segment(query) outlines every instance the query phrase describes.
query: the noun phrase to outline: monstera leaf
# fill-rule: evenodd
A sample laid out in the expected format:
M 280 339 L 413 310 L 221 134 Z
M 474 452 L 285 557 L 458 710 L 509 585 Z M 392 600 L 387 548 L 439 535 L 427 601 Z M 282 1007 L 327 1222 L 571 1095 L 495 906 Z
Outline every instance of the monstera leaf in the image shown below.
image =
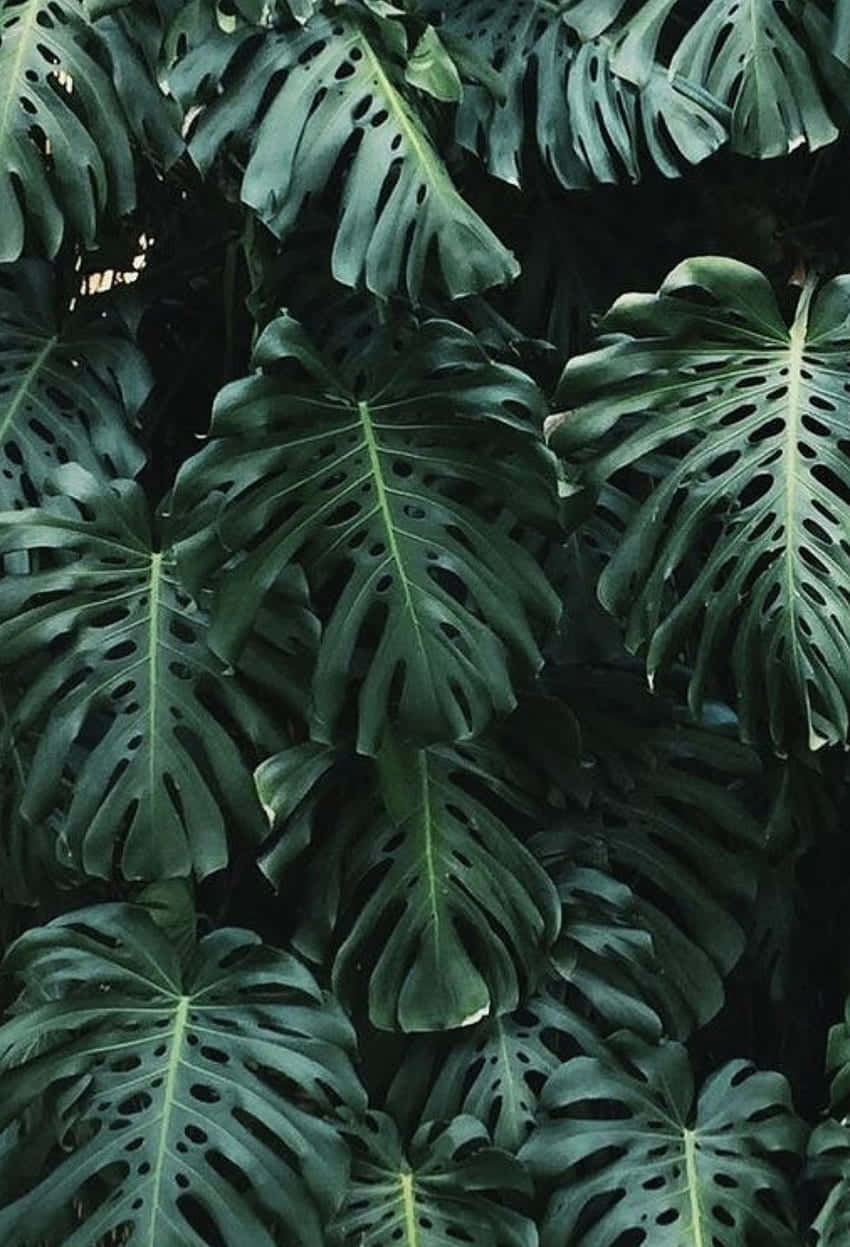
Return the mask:
M 62 1238 L 63 1247 L 88 1247 L 114 1233 L 122 1242 L 170 1247 L 208 1247 L 211 1232 L 224 1247 L 242 1247 L 248 1236 L 255 1247 L 275 1247 L 277 1226 L 302 1247 L 320 1247 L 321 1227 L 338 1206 L 347 1175 L 347 1149 L 332 1119 L 337 1104 L 362 1109 L 365 1098 L 349 1060 L 354 1034 L 341 1012 L 324 998 L 310 975 L 293 957 L 262 945 L 252 932 L 222 928 L 201 941 L 182 972 L 176 949 L 144 913 L 130 906 L 106 905 L 75 912 L 20 937 L 7 956 L 5 969 L 23 978 L 25 986 L 14 1013 L 0 1030 L 4 1092 L 0 1123 L 21 1122 L 21 1133 L 4 1160 L 4 1204 L 0 1209 L 0 1234 L 7 1247 L 17 1247 L 50 1233 L 73 1203 L 79 1224 Z M 28 1164 L 27 1114 L 41 1105 L 54 1106 L 41 1127 L 53 1120 L 53 1155 L 37 1180 Z
M 512 536 L 505 512 L 533 528 L 553 527 L 557 504 L 551 461 L 539 440 L 542 395 L 522 372 L 490 362 L 470 333 L 446 322 L 427 322 L 401 353 L 384 352 L 383 364 L 365 391 L 355 392 L 321 360 L 298 323 L 283 315 L 267 327 L 253 357 L 262 374 L 230 384 L 219 395 L 213 412 L 212 443 L 186 464 L 178 477 L 174 506 L 198 532 L 180 542 L 178 557 L 189 581 L 199 587 L 208 571 L 232 558 L 218 596 L 211 644 L 228 660 L 236 656 L 266 587 L 295 559 L 303 566 L 324 625 L 313 684 L 312 736 L 330 742 L 349 727 L 340 717 L 356 691 L 358 750 L 374 754 L 388 721 L 419 741 L 470 737 L 514 703 L 512 682 L 518 672 L 538 669 L 542 661 L 538 641 L 556 621 L 560 605 L 535 561 Z M 216 525 L 195 526 L 191 515 L 216 492 L 225 495 Z
M 586 1056 L 574 1057 L 549 1078 L 542 1096 L 543 1119 L 519 1155 L 536 1177 L 557 1183 L 542 1226 L 543 1247 L 613 1247 L 632 1238 L 656 1247 L 740 1246 L 745 1242 L 797 1247 L 800 1240 L 794 1229 L 792 1191 L 782 1165 L 802 1150 L 806 1128 L 794 1115 L 785 1078 L 777 1074 L 758 1072 L 745 1061 L 730 1062 L 704 1082 L 695 1106 L 693 1078 L 685 1048 L 670 1042 L 651 1047 L 623 1033 L 608 1060 Z
M 97 23 L 96 30 L 109 62 L 113 82 L 130 132 L 137 143 L 167 170 L 183 153 L 185 145 L 180 133 L 181 111 L 175 100 L 166 96 L 157 84 L 157 66 L 163 35 L 163 13 L 157 11 L 157 6 L 136 5 L 129 5 L 130 12 L 109 13 Z
M 710 668 L 720 650 L 730 649 L 743 735 L 752 738 L 766 717 L 774 744 L 783 747 L 801 717 L 813 747 L 846 739 L 850 690 L 846 603 L 850 595 L 850 555 L 842 542 L 850 468 L 844 402 L 850 367 L 845 327 L 850 301 L 850 277 L 835 278 L 816 293 L 808 284 L 788 329 L 765 277 L 737 261 L 709 257 L 685 262 L 671 273 L 656 296 L 622 296 L 607 316 L 598 350 L 569 362 L 559 398 L 569 408 L 551 441 L 568 455 L 597 443 L 584 477 L 592 485 L 631 467 L 628 487 L 642 500 L 599 584 L 601 601 L 626 621 L 629 649 L 646 646 L 649 676 L 689 646 L 695 655 L 690 701 L 698 713 Z
M 760 158 L 783 156 L 805 141 L 812 150 L 835 140 L 839 132 L 825 107 L 799 16 L 804 7 L 791 0 L 712 0 L 686 33 L 671 60 L 671 72 L 702 85 L 731 108 L 730 139 L 733 151 Z
M 470 151 L 483 153 L 491 173 L 518 185 L 521 175 L 521 154 L 528 134 L 534 132 L 540 152 L 565 188 L 585 188 L 595 183 L 638 179 L 648 159 L 668 177 L 708 157 L 726 141 L 726 108 L 698 83 L 689 82 L 683 74 L 672 76 L 655 58 L 657 41 L 672 0 L 645 4 L 629 22 L 619 23 L 623 2 L 542 6 L 534 0 L 506 0 L 495 9 L 484 0 L 452 0 L 432 6 L 445 14 L 440 31 L 462 70 L 478 82 L 465 86 L 457 117 L 457 140 Z M 529 101 L 535 112 L 527 117 Z
M 809 1140 L 806 1176 L 824 1196 L 812 1229 L 812 1241 L 819 1247 L 842 1247 L 850 1233 L 850 1132 L 844 1119 L 841 1123 L 830 1119 L 816 1127 Z
M 196 871 L 201 877 L 227 863 L 226 819 L 258 831 L 262 817 L 254 797 L 247 744 L 262 733 L 266 745 L 277 735 L 272 724 L 206 646 L 206 617 L 176 580 L 172 554 L 153 545 L 143 495 L 132 482 L 101 484 L 74 464 L 56 472 L 53 509 L 7 512 L 0 514 L 0 552 L 41 551 L 41 569 L 0 581 L 0 652 L 4 666 L 16 672 L 25 663 L 25 690 L 11 712 L 12 728 L 37 727 L 41 734 L 22 800 L 21 817 L 36 827 L 57 807 L 63 808 L 62 833 L 54 848 L 59 863 L 107 879 L 116 871 L 128 878 L 158 879 Z M 50 859 L 30 865 L 50 870 Z
M 545 819 L 549 826 L 528 844 L 559 886 L 564 904 L 562 932 L 553 954 L 558 970 L 610 1025 L 625 1025 L 649 1038 L 659 1033 L 659 1018 L 667 1033 L 682 1039 L 715 1015 L 724 1002 L 723 982 L 745 949 L 743 923 L 752 905 L 765 830 L 747 809 L 737 790 L 745 783 L 758 793 L 759 762 L 751 751 L 721 731 L 680 723 L 676 699 L 651 695 L 634 671 L 567 669 L 551 685 L 558 699 L 529 699 L 506 725 L 506 746 L 539 765 L 560 799 Z M 580 726 L 583 765 L 575 772 L 564 748 L 564 702 Z M 546 710 L 553 702 L 560 714 Z
M 0 220 L 0 261 L 14 261 L 23 251 L 27 227 L 36 236 L 47 255 L 55 256 L 68 227 L 86 246 L 94 243 L 97 220 L 108 209 L 120 215 L 132 209 L 135 199 L 133 164 L 119 104 L 110 78 L 90 50 L 96 38 L 86 20 L 82 0 L 4 0 L 0 5 Z
M 335 986 L 347 997 L 355 997 L 367 979 L 370 1020 L 379 1028 L 418 1031 L 468 1025 L 487 1015 L 514 1009 L 545 967 L 545 952 L 558 932 L 559 908 L 554 886 L 497 812 L 499 801 L 524 802 L 508 783 L 499 783 L 474 755 L 444 747 L 416 750 L 387 743 L 375 763 L 363 762 L 353 770 L 316 744 L 306 743 L 267 761 L 257 771 L 258 792 L 270 818 L 283 832 L 260 862 L 272 881 L 279 881 L 290 861 L 316 841 L 306 880 L 305 923 L 295 943 L 314 958 L 322 956 L 333 933 Z M 475 795 L 475 786 L 493 788 L 490 801 Z
M 32 505 L 41 495 L 45 482 L 60 465 L 72 459 L 97 476 L 135 476 L 145 459 L 128 428 L 149 390 L 150 378 L 144 361 L 119 324 L 102 317 L 86 317 L 83 310 L 57 324 L 53 283 L 47 266 L 37 262 L 0 267 L 0 510 Z
M 242 199 L 276 235 L 284 236 L 294 224 L 306 202 L 320 194 L 345 159 L 344 187 L 332 263 L 335 279 L 352 286 L 363 281 L 370 290 L 386 296 L 403 287 L 414 300 L 418 297 L 432 251 L 448 293 L 455 297 L 510 280 L 519 272 L 517 262 L 457 191 L 416 109 L 407 101 L 393 61 L 406 53 L 404 28 L 396 22 L 385 28 L 396 46 L 384 47 L 376 27 L 358 24 L 347 16 L 316 16 L 299 32 L 239 27 L 229 39 L 216 29 L 195 45 L 169 74 L 169 83 L 187 108 L 198 102 L 202 110 L 194 123 L 189 152 L 203 172 L 207 170 L 232 135 L 252 143 L 241 186 Z M 205 86 L 213 78 L 221 83 L 221 93 L 205 104 Z
M 490 1146 L 486 1130 L 475 1118 L 460 1115 L 448 1124 L 426 1123 L 415 1133 L 407 1158 L 391 1119 L 373 1112 L 352 1139 L 354 1151 L 351 1181 L 344 1206 L 328 1231 L 331 1244 L 357 1244 L 368 1242 L 376 1247 L 435 1247 L 458 1240 L 475 1247 L 536 1247 L 537 1237 L 532 1221 L 499 1201 L 501 1195 L 530 1195 L 530 1181 L 515 1158 Z
M 387 1105 L 398 1123 L 409 1117 L 412 1086 L 422 1082 L 427 1091 L 416 1113 L 421 1120 L 446 1120 L 465 1112 L 486 1125 L 495 1145 L 515 1154 L 533 1129 L 541 1088 L 566 1057 L 580 1053 L 605 1053 L 603 1041 L 590 1023 L 562 1001 L 555 989 L 534 996 L 515 1012 L 487 1020 L 448 1036 L 441 1047 L 433 1036 L 413 1038 L 388 1094 Z

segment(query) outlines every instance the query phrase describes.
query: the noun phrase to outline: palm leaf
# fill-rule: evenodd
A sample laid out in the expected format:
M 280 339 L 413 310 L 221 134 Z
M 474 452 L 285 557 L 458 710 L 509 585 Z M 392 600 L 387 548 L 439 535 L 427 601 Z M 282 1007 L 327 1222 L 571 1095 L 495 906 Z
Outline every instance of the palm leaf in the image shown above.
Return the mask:
M 14 261 L 23 251 L 28 226 L 50 257 L 56 254 L 68 227 L 86 245 L 93 244 L 98 220 L 107 209 L 120 215 L 131 210 L 135 201 L 134 175 L 130 148 L 112 82 L 90 49 L 98 42 L 86 20 L 82 0 L 4 0 L 0 5 L 0 221 L 0 261 Z
M 599 443 L 584 478 L 593 485 L 631 467 L 627 488 L 642 499 L 600 581 L 600 598 L 626 622 L 629 649 L 646 646 L 649 677 L 691 645 L 695 651 L 689 701 L 697 714 L 716 654 L 730 650 L 744 738 L 752 738 L 766 717 L 774 744 L 783 748 L 801 715 L 811 747 L 847 738 L 850 689 L 846 604 L 850 596 L 850 555 L 842 541 L 850 476 L 844 411 L 848 353 L 844 327 L 850 300 L 850 278 L 835 278 L 816 294 L 809 284 L 788 329 L 765 277 L 737 261 L 709 257 L 685 262 L 672 272 L 656 296 L 622 296 L 606 319 L 599 349 L 568 364 L 559 398 L 572 411 L 551 442 L 567 453 Z
M 537 1178 L 557 1182 L 541 1229 L 544 1247 L 568 1242 L 576 1247 L 612 1247 L 634 1236 L 661 1247 L 711 1243 L 715 1247 L 738 1247 L 745 1242 L 797 1247 L 791 1186 L 781 1167 L 788 1157 L 800 1154 L 806 1129 L 793 1112 L 786 1080 L 777 1074 L 757 1072 L 745 1061 L 731 1061 L 708 1078 L 694 1106 L 694 1080 L 685 1048 L 669 1041 L 654 1048 L 624 1034 L 614 1048 L 614 1060 L 581 1055 L 567 1062 L 549 1080 L 542 1095 L 543 1120 L 520 1154 Z
M 300 326 L 284 315 L 265 329 L 253 357 L 262 374 L 226 386 L 215 403 L 211 445 L 184 466 L 177 480 L 175 505 L 191 527 L 193 510 L 217 491 L 225 495 L 216 528 L 202 526 L 177 549 L 186 576 L 197 586 L 234 551 L 243 557 L 230 562 L 218 597 L 211 645 L 232 661 L 266 587 L 295 559 L 304 567 L 314 601 L 327 604 L 313 685 L 312 736 L 326 742 L 348 729 L 342 713 L 356 688 L 359 751 L 374 753 L 388 722 L 419 741 L 465 737 L 482 730 L 494 712 L 511 709 L 514 673 L 537 669 L 543 660 L 537 643 L 558 617 L 558 602 L 537 564 L 504 525 L 504 508 L 534 529 L 553 526 L 557 504 L 551 462 L 539 439 L 542 395 L 522 372 L 489 361 L 470 333 L 446 322 L 427 322 L 401 353 L 383 352 L 382 367 L 366 392 L 355 392 L 320 359 Z M 499 474 L 491 472 L 488 461 L 499 458 Z
M 169 83 L 187 108 L 199 102 L 203 109 L 194 124 L 189 150 L 202 172 L 208 169 L 233 134 L 244 142 L 252 135 L 240 196 L 273 232 L 283 237 L 295 223 L 306 202 L 321 193 L 345 159 L 340 217 L 332 258 L 334 277 L 349 286 L 364 282 L 369 289 L 385 296 L 403 287 L 415 301 L 422 286 L 429 257 L 433 251 L 443 282 L 452 298 L 510 280 L 520 271 L 514 258 L 458 193 L 415 107 L 406 98 L 390 52 L 382 43 L 376 28 L 356 22 L 344 15 L 314 16 L 301 31 L 280 31 L 244 26 L 227 39 L 216 29 L 195 44 L 169 74 Z M 222 82 L 223 92 L 205 104 L 204 90 L 211 79 Z M 395 22 L 390 29 L 402 46 L 391 50 L 404 54 L 405 33 Z
M 499 1201 L 501 1196 L 531 1193 L 527 1176 L 513 1157 L 492 1147 L 480 1121 L 463 1115 L 444 1125 L 433 1123 L 422 1126 L 413 1138 L 408 1160 L 391 1119 L 373 1112 L 352 1139 L 355 1149 L 351 1182 L 345 1204 L 329 1231 L 331 1244 L 372 1244 L 376 1247 L 435 1247 L 458 1240 L 475 1247 L 536 1247 L 537 1237 L 532 1221 Z
M 334 983 L 341 994 L 355 999 L 367 981 L 370 1019 L 379 1028 L 417 1031 L 467 1025 L 481 1017 L 514 1009 L 545 968 L 545 953 L 558 931 L 559 906 L 552 883 L 496 811 L 500 799 L 523 805 L 523 798 L 507 783 L 495 781 L 489 802 L 474 794 L 476 785 L 486 785 L 491 772 L 472 755 L 441 746 L 422 751 L 387 745 L 374 763 L 365 761 L 352 771 L 328 749 L 308 742 L 262 764 L 256 778 L 263 805 L 283 835 L 269 847 L 260 864 L 272 880 L 278 883 L 292 860 L 316 842 L 302 888 L 306 918 L 295 944 L 312 957 L 323 957 L 329 943 L 334 951 Z
M 226 818 L 257 833 L 262 821 L 252 788 L 249 743 L 262 733 L 267 747 L 277 733 L 240 684 L 205 647 L 206 619 L 176 579 L 172 553 L 154 547 L 142 494 L 131 482 L 102 485 L 74 464 L 56 472 L 57 497 L 51 509 L 4 512 L 0 518 L 0 552 L 43 551 L 54 558 L 34 573 L 8 575 L 0 584 L 0 652 L 7 669 L 26 663 L 27 686 L 11 715 L 13 729 L 37 728 L 41 734 L 20 807 L 23 821 L 37 827 L 57 808 L 63 809 L 62 835 L 54 847 L 55 862 L 95 876 L 158 879 L 195 871 L 202 877 L 227 863 Z M 49 861 L 30 862 L 30 869 L 52 869 Z
M 26 1127 L 4 1161 L 5 1198 L 0 1217 L 3 1242 L 13 1247 L 50 1233 L 72 1202 L 78 1208 L 79 1226 L 62 1238 L 63 1247 L 89 1247 L 110 1233 L 121 1233 L 123 1242 L 171 1247 L 206 1247 L 210 1239 L 199 1229 L 199 1215 L 227 1247 L 242 1247 L 248 1234 L 254 1247 L 275 1247 L 272 1225 L 285 1227 L 289 1240 L 305 1247 L 320 1247 L 322 1225 L 340 1203 L 347 1172 L 347 1150 L 333 1122 L 334 1106 L 341 1102 L 359 1110 L 365 1099 L 349 1060 L 354 1034 L 341 1013 L 325 999 L 309 974 L 293 957 L 262 945 L 254 933 L 223 928 L 201 941 L 182 972 L 177 951 L 142 910 L 110 904 L 77 911 L 22 936 L 8 953 L 5 968 L 25 980 L 15 1013 L 0 1030 L 4 1092 L 0 1123 L 23 1122 L 32 1105 L 63 1104 L 52 1160 L 42 1178 L 36 1180 L 25 1164 L 28 1142 Z

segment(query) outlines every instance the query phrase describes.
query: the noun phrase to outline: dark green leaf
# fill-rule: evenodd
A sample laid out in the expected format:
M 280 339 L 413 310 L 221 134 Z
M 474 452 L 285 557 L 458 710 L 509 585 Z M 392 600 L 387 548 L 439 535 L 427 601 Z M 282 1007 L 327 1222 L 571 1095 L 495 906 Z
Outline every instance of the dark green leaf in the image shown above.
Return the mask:
M 731 650 L 743 735 L 752 738 L 766 717 L 774 744 L 782 748 L 802 722 L 811 748 L 847 739 L 850 690 L 846 602 L 850 594 L 850 555 L 842 544 L 850 466 L 847 454 L 844 384 L 850 372 L 845 326 L 850 304 L 850 277 L 835 278 L 814 295 L 810 284 L 802 295 L 790 330 L 784 323 L 766 278 L 738 261 L 709 257 L 687 261 L 672 272 L 656 296 L 627 295 L 618 300 L 602 326 L 608 335 L 596 351 L 569 362 L 559 398 L 573 410 L 551 441 L 566 452 L 601 441 L 586 477 L 591 482 L 607 479 L 629 464 L 641 502 L 599 584 L 602 602 L 627 621 L 629 649 L 646 646 L 650 678 L 691 644 L 696 652 L 689 700 L 698 713 L 712 663 Z
M 537 564 L 510 533 L 505 514 L 538 528 L 552 527 L 557 505 L 552 462 L 539 437 L 543 396 L 522 372 L 489 361 L 471 334 L 446 322 L 427 322 L 401 354 L 386 353 L 368 391 L 357 393 L 326 367 L 299 325 L 283 316 L 264 330 L 254 357 L 263 374 L 233 383 L 220 393 L 214 411 L 211 444 L 185 465 L 178 479 L 175 507 L 190 513 L 217 490 L 225 494 L 215 533 L 210 525 L 179 545 L 180 566 L 195 584 L 233 552 L 246 552 L 228 567 L 217 600 L 212 646 L 230 661 L 236 656 L 266 587 L 296 558 L 304 568 L 314 600 L 327 603 L 314 681 L 311 731 L 315 740 L 331 741 L 346 729 L 340 718 L 356 691 L 359 751 L 375 753 L 388 722 L 419 741 L 466 737 L 480 731 L 494 713 L 512 708 L 514 673 L 537 669 L 543 660 L 537 643 L 558 617 L 558 602 Z M 280 371 L 285 362 L 299 363 L 304 373 Z
M 732 1061 L 707 1079 L 694 1106 L 694 1083 L 685 1048 L 675 1043 L 647 1046 L 624 1033 L 614 1049 L 624 1062 L 581 1056 L 566 1063 L 549 1079 L 542 1096 L 544 1119 L 522 1150 L 521 1157 L 537 1177 L 557 1182 L 541 1231 L 544 1247 L 569 1243 L 579 1247 L 613 1247 L 630 1235 L 640 1236 L 652 1247 L 684 1247 L 684 1243 L 731 1247 L 758 1240 L 779 1247 L 797 1247 L 791 1187 L 781 1165 L 784 1158 L 800 1154 L 806 1130 L 793 1111 L 786 1081 L 778 1074 L 758 1072 L 745 1061 Z
M 204 108 L 196 122 L 189 150 L 200 168 L 206 171 L 231 136 L 253 136 L 241 188 L 242 199 L 276 235 L 284 236 L 295 223 L 306 201 L 323 191 L 344 152 L 349 154 L 332 261 L 335 278 L 349 286 L 364 282 L 369 289 L 385 296 L 403 287 L 414 300 L 418 299 L 430 253 L 434 253 L 442 279 L 452 298 L 511 280 L 518 272 L 518 264 L 485 223 L 459 195 L 420 118 L 403 95 L 393 63 L 375 37 L 347 17 L 315 17 L 300 33 L 245 30 L 226 40 L 217 32 L 190 50 L 169 76 L 169 83 L 188 107 L 211 76 L 222 79 L 223 93 Z
M 387 745 L 377 760 L 347 773 L 329 752 L 323 758 L 315 744 L 304 744 L 260 766 L 256 777 L 262 803 L 283 834 L 261 861 L 264 869 L 276 883 L 294 857 L 312 845 L 304 905 L 306 921 L 297 943 L 312 956 L 321 956 L 333 932 L 334 983 L 347 998 L 355 998 L 368 981 L 369 1014 L 374 1026 L 415 1031 L 470 1025 L 487 1015 L 513 1010 L 545 969 L 545 952 L 557 933 L 560 907 L 549 879 L 494 809 L 471 790 L 493 781 L 474 755 L 442 746 L 418 751 Z M 508 784 L 497 796 L 510 800 Z
M 527 1176 L 513 1157 L 489 1146 L 488 1135 L 479 1121 L 463 1115 L 444 1126 L 435 1123 L 423 1126 L 415 1135 L 407 1159 L 392 1121 L 383 1114 L 371 1114 L 356 1136 L 351 1185 L 343 1208 L 330 1230 L 331 1243 L 354 1246 L 366 1241 L 379 1247 L 439 1247 L 458 1240 L 475 1247 L 536 1247 L 537 1235 L 531 1220 L 499 1202 L 501 1196 L 530 1191 Z
M 47 266 L 37 262 L 0 267 L 0 510 L 31 505 L 59 465 L 71 458 L 96 476 L 135 476 L 145 459 L 131 437 L 128 429 L 149 390 L 149 369 L 121 326 L 113 319 L 92 316 L 85 307 L 59 324 L 56 313 L 56 292 Z
M 102 878 L 157 879 L 195 871 L 202 877 L 227 863 L 226 816 L 256 833 L 262 827 L 244 743 L 261 734 L 267 748 L 277 733 L 240 684 L 206 648 L 207 618 L 177 581 L 172 553 L 154 548 L 144 498 L 131 481 L 102 485 L 74 464 L 56 471 L 57 496 L 50 510 L 24 510 L 0 514 L 0 554 L 28 550 L 63 553 L 52 565 L 28 574 L 8 574 L 0 584 L 0 656 L 7 667 L 27 662 L 30 680 L 12 715 L 13 728 L 35 726 L 41 734 L 20 810 L 24 820 L 37 827 L 56 807 L 63 807 L 62 834 L 54 850 L 61 864 Z M 75 779 L 66 793 L 66 773 Z M 31 866 L 50 869 L 50 860 Z
M 202 940 L 182 973 L 176 949 L 141 910 L 111 904 L 77 911 L 22 936 L 8 953 L 5 969 L 25 979 L 15 1015 L 0 1029 L 4 1091 L 0 1122 L 24 1121 L 30 1107 L 64 1094 L 67 1119 L 47 1171 L 37 1178 L 25 1168 L 27 1128 L 4 1159 L 4 1180 L 18 1189 L 0 1210 L 1 1241 L 15 1247 L 49 1234 L 72 1201 L 79 1211 L 79 1226 L 62 1239 L 63 1247 L 88 1247 L 119 1231 L 125 1243 L 163 1247 L 208 1247 L 209 1239 L 198 1230 L 196 1209 L 201 1210 L 225 1247 L 274 1247 L 273 1223 L 284 1226 L 289 1240 L 303 1247 L 321 1247 L 322 1226 L 342 1201 L 348 1165 L 347 1149 L 332 1120 L 339 1101 L 359 1110 L 366 1100 L 349 1060 L 354 1034 L 341 1012 L 324 997 L 307 971 L 289 955 L 264 946 L 252 932 L 223 928 Z M 99 1178 L 101 1203 L 91 1199 Z
M 89 49 L 96 38 L 87 23 L 82 0 L 1 0 L 0 11 L 0 261 L 14 261 L 24 250 L 26 228 L 30 228 L 45 252 L 52 257 L 59 248 L 68 226 L 86 246 L 94 243 L 97 221 L 107 209 L 121 215 L 134 207 L 135 191 L 132 161 L 119 103 L 109 77 Z

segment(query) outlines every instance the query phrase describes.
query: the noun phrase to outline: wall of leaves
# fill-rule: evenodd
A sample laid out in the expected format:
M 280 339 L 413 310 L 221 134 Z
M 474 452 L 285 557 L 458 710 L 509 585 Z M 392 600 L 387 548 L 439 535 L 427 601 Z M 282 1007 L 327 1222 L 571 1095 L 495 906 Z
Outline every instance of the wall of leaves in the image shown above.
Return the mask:
M 823 0 L 0 0 L 0 1000 L 0 1243 L 17 1247 L 801 1247 L 842 1247 L 850 1228 L 847 744 L 850 733 L 850 2 Z

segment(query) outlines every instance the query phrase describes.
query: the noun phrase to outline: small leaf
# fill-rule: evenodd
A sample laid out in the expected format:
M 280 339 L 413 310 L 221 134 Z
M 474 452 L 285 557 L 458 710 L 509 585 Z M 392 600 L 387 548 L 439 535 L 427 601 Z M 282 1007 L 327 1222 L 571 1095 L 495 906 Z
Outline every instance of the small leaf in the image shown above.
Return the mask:
M 462 95 L 462 85 L 457 68 L 435 29 L 428 25 L 416 44 L 405 70 L 405 80 L 413 86 L 428 93 L 439 100 L 452 103 L 459 101 Z

